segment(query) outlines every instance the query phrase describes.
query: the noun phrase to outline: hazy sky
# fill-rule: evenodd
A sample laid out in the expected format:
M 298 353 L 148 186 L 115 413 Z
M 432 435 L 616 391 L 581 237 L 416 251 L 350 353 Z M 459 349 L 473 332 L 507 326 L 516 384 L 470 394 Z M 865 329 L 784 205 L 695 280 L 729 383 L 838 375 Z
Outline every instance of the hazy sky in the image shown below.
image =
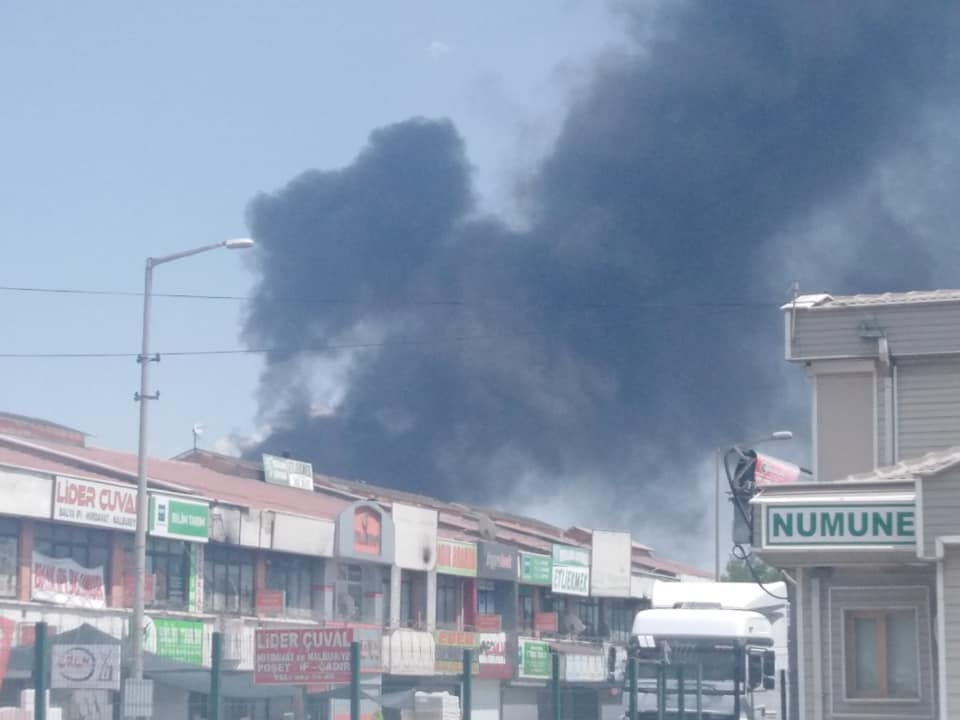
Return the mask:
M 581 65 L 620 35 L 616 17 L 593 0 L 464 3 L 424 2 L 171 2 L 0 3 L 0 164 L 4 179 L 0 202 L 0 285 L 130 291 L 141 289 L 144 259 L 246 233 L 244 212 L 255 193 L 274 190 L 304 169 L 337 167 L 350 161 L 374 127 L 416 115 L 451 117 L 465 137 L 486 204 L 510 213 L 512 176 L 535 160 L 556 130 L 558 106 L 576 84 Z M 138 369 L 133 359 L 0 359 L 0 405 L 7 410 L 49 418 L 91 432 L 95 443 L 130 450 L 136 448 Z M 165 357 L 152 375 L 162 398 L 151 410 L 151 451 L 168 457 L 190 445 L 193 422 L 206 424 L 204 443 L 254 430 L 259 356 Z M 0 291 L 0 353 L 138 352 L 141 303 L 138 297 L 93 297 Z M 242 302 L 158 299 L 155 304 L 153 346 L 158 352 L 237 348 Z M 247 295 L 254 281 L 243 253 L 217 252 L 162 267 L 156 271 L 156 291 L 228 295 Z

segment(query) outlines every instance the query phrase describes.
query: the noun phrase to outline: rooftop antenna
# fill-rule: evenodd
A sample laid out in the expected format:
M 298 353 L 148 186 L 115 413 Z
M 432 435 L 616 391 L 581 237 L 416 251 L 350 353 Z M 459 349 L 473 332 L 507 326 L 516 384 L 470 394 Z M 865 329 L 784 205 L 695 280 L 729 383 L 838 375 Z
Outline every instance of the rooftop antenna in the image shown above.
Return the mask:
M 193 438 L 193 449 L 197 451 L 199 444 L 199 439 L 202 435 L 204 430 L 204 426 L 199 423 L 195 423 L 192 428 Z

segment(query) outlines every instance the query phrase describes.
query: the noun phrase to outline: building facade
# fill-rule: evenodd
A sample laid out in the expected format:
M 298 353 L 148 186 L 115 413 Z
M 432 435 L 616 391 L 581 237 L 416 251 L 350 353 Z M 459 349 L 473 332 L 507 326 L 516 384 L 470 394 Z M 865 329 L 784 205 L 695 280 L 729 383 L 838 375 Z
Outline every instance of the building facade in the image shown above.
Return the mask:
M 528 519 L 326 477 L 286 458 L 266 458 L 263 466 L 204 451 L 190 451 L 176 460 L 150 460 L 145 639 L 155 684 L 154 717 L 195 719 L 205 717 L 207 698 L 201 690 L 210 662 L 211 633 L 224 635 L 225 720 L 309 717 L 320 720 L 349 717 L 349 705 L 331 686 L 253 686 L 255 629 L 266 627 L 350 627 L 361 644 L 363 689 L 371 698 L 414 689 L 459 689 L 463 649 L 474 650 L 474 713 L 477 718 L 534 720 L 546 705 L 551 652 L 561 653 L 565 717 L 604 718 L 618 716 L 625 650 L 634 613 L 647 604 L 654 579 L 701 579 L 703 574 L 658 558 L 625 533 L 560 529 Z M 56 634 L 87 625 L 118 640 L 128 638 L 132 612 L 136 455 L 88 447 L 81 432 L 26 418 L 0 414 L 0 616 L 15 623 L 14 646 L 31 646 L 34 624 L 43 619 Z M 4 683 L 0 705 L 13 705 L 29 678 L 12 667 Z M 97 712 L 112 718 L 118 694 L 97 689 Z M 52 703 L 70 706 L 78 694 L 53 691 Z M 372 719 L 380 706 L 367 699 L 362 714 Z
M 845 297 L 802 296 L 784 307 L 786 359 L 803 366 L 812 384 L 814 481 L 762 488 L 753 499 L 752 545 L 763 560 L 786 570 L 795 583 L 798 635 L 799 717 L 820 720 L 845 718 L 946 719 L 960 716 L 960 607 L 953 588 L 960 587 L 960 360 L 960 291 L 938 291 Z

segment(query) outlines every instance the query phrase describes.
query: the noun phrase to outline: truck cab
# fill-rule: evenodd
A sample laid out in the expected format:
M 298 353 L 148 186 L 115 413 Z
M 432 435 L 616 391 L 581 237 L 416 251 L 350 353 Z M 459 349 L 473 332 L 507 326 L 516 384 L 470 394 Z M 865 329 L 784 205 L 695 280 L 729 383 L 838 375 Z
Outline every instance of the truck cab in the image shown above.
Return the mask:
M 642 720 L 693 720 L 699 717 L 705 720 L 767 720 L 778 717 L 776 688 L 776 661 L 772 628 L 768 619 L 761 613 L 697 604 L 673 608 L 642 610 L 635 616 L 628 653 L 637 660 L 638 671 L 637 696 L 638 717 Z M 628 672 L 624 696 L 626 710 L 630 700 L 630 680 Z

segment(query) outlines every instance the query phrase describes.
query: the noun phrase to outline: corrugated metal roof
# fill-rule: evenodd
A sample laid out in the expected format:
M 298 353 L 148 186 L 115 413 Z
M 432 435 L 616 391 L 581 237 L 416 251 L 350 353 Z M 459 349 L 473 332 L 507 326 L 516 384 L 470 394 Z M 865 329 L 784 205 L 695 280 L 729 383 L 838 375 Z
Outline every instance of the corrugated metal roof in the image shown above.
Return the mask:
M 314 517 L 333 519 L 349 502 L 322 494 L 269 484 L 243 477 L 225 475 L 193 463 L 151 458 L 148 463 L 148 477 L 152 484 L 159 484 L 169 488 L 187 488 L 211 500 L 242 507 L 283 511 Z M 126 476 L 130 482 L 137 476 L 137 454 L 88 447 L 62 446 L 49 442 L 27 441 L 14 437 L 0 435 L 0 462 L 5 457 L 23 460 L 24 455 L 30 456 L 35 464 L 47 464 L 50 472 L 90 477 L 91 472 L 106 477 Z M 101 466 L 103 472 L 99 473 L 91 467 L 82 467 L 86 461 Z M 38 453 L 46 453 L 46 458 L 38 457 Z
M 878 468 L 872 471 L 849 476 L 838 482 L 888 481 L 909 480 L 935 475 L 960 465 L 960 446 L 955 446 L 945 450 L 928 453 L 918 458 L 905 460 L 894 465 Z
M 891 292 L 876 294 L 860 294 L 844 296 L 834 296 L 827 294 L 818 294 L 802 295 L 781 306 L 782 310 L 797 309 L 825 309 L 871 307 L 956 302 L 960 302 L 960 289 L 938 289 L 901 292 Z

